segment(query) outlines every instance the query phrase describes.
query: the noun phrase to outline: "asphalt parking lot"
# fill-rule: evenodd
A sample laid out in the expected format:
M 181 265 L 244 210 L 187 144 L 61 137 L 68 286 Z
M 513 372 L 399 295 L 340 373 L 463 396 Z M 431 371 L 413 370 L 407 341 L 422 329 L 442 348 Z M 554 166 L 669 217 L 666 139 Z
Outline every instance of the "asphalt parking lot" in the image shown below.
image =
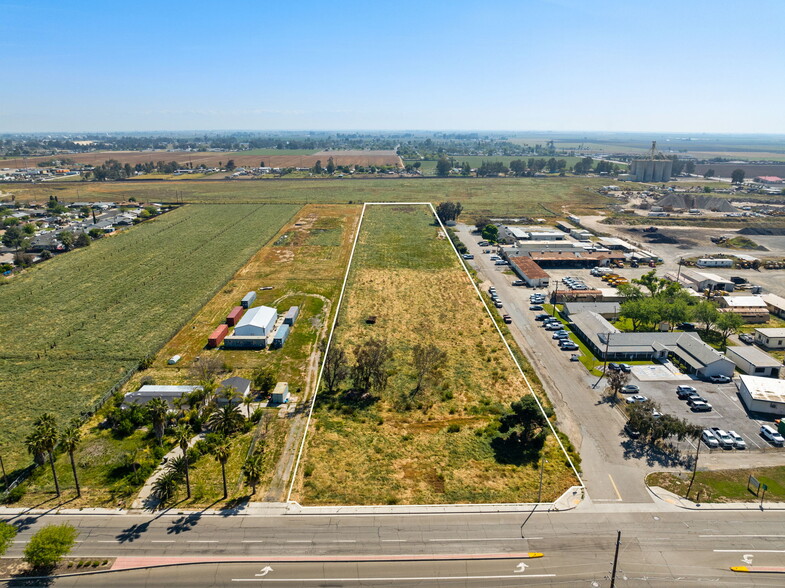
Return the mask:
M 759 435 L 760 424 L 767 424 L 767 421 L 758 421 L 749 416 L 739 398 L 735 383 L 717 384 L 696 380 L 683 379 L 658 381 L 639 381 L 633 375 L 629 382 L 640 386 L 640 393 L 658 404 L 660 412 L 669 414 L 705 428 L 717 427 L 726 430 L 733 430 L 743 437 L 749 450 L 764 449 L 784 450 L 772 446 Z M 677 385 L 689 385 L 694 387 L 697 391 L 714 409 L 709 412 L 691 412 L 686 400 L 681 400 L 677 397 L 676 390 Z

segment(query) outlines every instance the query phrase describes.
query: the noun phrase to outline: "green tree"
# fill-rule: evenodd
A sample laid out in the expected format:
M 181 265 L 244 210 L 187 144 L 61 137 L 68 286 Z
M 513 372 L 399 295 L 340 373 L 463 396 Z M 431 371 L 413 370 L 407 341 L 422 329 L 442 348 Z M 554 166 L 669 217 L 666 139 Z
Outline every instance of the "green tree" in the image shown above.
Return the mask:
M 442 222 L 455 221 L 462 211 L 462 203 L 446 201 L 438 204 L 436 208 L 436 213 Z
M 72 249 L 75 242 L 74 234 L 71 231 L 65 230 L 59 233 L 58 238 L 67 251 L 68 250 Z
M 620 316 L 631 320 L 634 331 L 639 331 L 642 327 L 655 324 L 660 320 L 659 311 L 659 305 L 652 298 L 643 298 L 639 299 L 628 300 L 621 304 L 620 311 Z
M 745 170 L 738 168 L 733 170 L 731 174 L 731 179 L 733 184 L 742 184 L 744 180 L 745 176 Z
M 481 234 L 484 239 L 490 242 L 496 242 L 498 239 L 498 227 L 493 224 L 487 224 L 483 229 Z
M 91 239 L 89 235 L 85 233 L 80 233 L 73 244 L 77 247 L 85 247 L 90 245 Z
M 499 457 L 503 457 L 505 461 L 514 462 L 529 459 L 538 454 L 544 444 L 547 433 L 546 427 L 547 422 L 533 395 L 528 395 L 511 404 L 511 410 L 501 416 L 498 436 L 493 440 L 492 444 Z
M 156 478 L 151 489 L 151 496 L 158 500 L 161 507 L 163 507 L 173 499 L 176 494 L 180 478 L 178 472 L 172 470 L 168 470 Z
M 24 231 L 18 226 L 8 226 L 6 229 L 1 242 L 7 247 L 13 247 L 17 251 L 26 249 L 28 241 Z
M 184 471 L 187 494 L 187 499 L 191 499 L 190 478 L 189 471 L 188 448 L 193 432 L 190 426 L 186 424 L 178 424 L 172 431 L 175 441 L 181 450 L 184 461 Z
M 166 401 L 161 398 L 154 398 L 146 404 L 148 416 L 151 420 L 153 426 L 154 434 L 160 446 L 161 445 L 164 434 L 169 412 L 169 407 Z
M 24 560 L 34 568 L 44 570 L 52 568 L 73 548 L 79 533 L 72 525 L 67 523 L 60 525 L 47 525 L 33 535 L 24 550 Z
M 705 331 L 705 335 L 708 335 L 712 327 L 716 322 L 720 314 L 714 301 L 702 301 L 693 307 L 692 312 L 693 318 L 694 320 L 703 324 Z
M 449 159 L 445 155 L 441 155 L 437 162 L 436 167 L 436 172 L 437 176 L 441 177 L 445 177 L 449 176 L 450 170 L 452 169 L 452 165 Z
M 481 233 L 487 225 L 492 224 L 492 222 L 489 218 L 485 217 L 480 217 L 475 220 L 475 227 L 477 231 Z
M 212 446 L 211 452 L 215 458 L 220 464 L 221 468 L 223 488 L 223 497 L 225 500 L 228 496 L 225 466 L 231 454 L 231 447 L 228 441 L 224 440 Z
M 727 340 L 730 335 L 739 331 L 739 329 L 743 326 L 744 322 L 743 318 L 740 315 L 733 312 L 723 312 L 719 314 L 715 324 L 717 328 L 722 336 L 722 346 L 724 349 L 727 345 Z
M 0 521 L 0 556 L 4 555 L 7 550 L 11 545 L 17 533 L 16 527 L 3 521 Z
M 666 288 L 668 284 L 675 283 L 664 278 L 656 277 L 656 268 L 635 279 L 634 277 L 631 281 L 636 284 L 642 285 L 648 289 L 651 296 L 656 296 L 662 292 Z
M 88 231 L 88 233 L 89 237 L 93 240 L 99 239 L 100 238 L 104 235 L 103 231 L 97 228 L 93 228 Z
M 326 168 L 326 172 L 330 175 L 334 173 L 336 168 L 332 157 L 330 157 L 327 164 Z
M 690 175 L 691 175 L 695 173 L 696 165 L 694 161 L 695 160 L 688 160 L 685 164 L 685 172 Z
M 226 166 L 226 170 L 229 171 L 233 171 L 235 168 L 236 170 L 236 165 L 233 159 L 231 159 L 227 162 Z
M 27 436 L 26 443 L 29 451 L 35 455 L 39 452 L 44 453 L 48 456 L 54 481 L 56 493 L 59 498 L 60 494 L 60 489 L 54 462 L 54 451 L 58 441 L 58 436 L 55 418 L 47 413 L 43 413 L 33 424 L 33 431 Z
M 71 423 L 63 432 L 61 436 L 60 441 L 64 449 L 68 452 L 74 478 L 77 493 L 77 497 L 81 497 L 81 492 L 75 462 L 74 453 L 76 449 L 81 441 L 81 431 L 76 423 Z
M 256 493 L 256 489 L 260 481 L 263 474 L 263 450 L 259 448 L 247 459 L 242 468 L 242 472 L 245 479 L 245 484 L 252 486 L 252 496 Z
M 228 436 L 241 428 L 245 420 L 238 407 L 230 403 L 228 403 L 213 410 L 207 420 L 207 425 L 212 431 Z
M 262 394 L 266 394 L 272 390 L 276 384 L 276 378 L 274 373 L 271 368 L 262 366 L 256 370 L 253 375 L 253 382 L 254 388 Z
M 715 170 L 712 168 L 708 168 L 710 169 L 707 169 L 703 176 L 703 177 L 707 179 L 716 175 Z
M 321 160 L 317 160 L 315 164 L 312 168 L 311 170 L 313 174 L 317 174 L 318 175 L 322 174 L 324 170 L 323 169 L 322 165 Z

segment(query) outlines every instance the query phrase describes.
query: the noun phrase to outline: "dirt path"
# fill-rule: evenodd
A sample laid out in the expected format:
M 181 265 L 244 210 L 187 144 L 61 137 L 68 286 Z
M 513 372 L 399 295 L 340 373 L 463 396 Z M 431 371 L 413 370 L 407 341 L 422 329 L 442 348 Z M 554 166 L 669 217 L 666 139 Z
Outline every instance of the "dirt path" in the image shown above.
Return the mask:
M 332 303 L 328 298 L 320 295 L 298 292 L 286 295 L 275 301 L 275 305 L 288 296 L 294 296 L 301 295 L 314 297 L 323 300 L 325 304 L 325 319 L 322 324 L 320 332 L 314 344 L 308 359 L 304 389 L 305 395 L 298 406 L 292 418 L 292 422 L 287 435 L 281 455 L 276 466 L 274 475 L 269 488 L 264 498 L 264 502 L 281 502 L 286 499 L 287 488 L 298 452 L 301 439 L 305 432 L 305 425 L 309 408 L 308 400 L 313 402 L 316 390 L 321 356 L 319 344 L 327 334 Z

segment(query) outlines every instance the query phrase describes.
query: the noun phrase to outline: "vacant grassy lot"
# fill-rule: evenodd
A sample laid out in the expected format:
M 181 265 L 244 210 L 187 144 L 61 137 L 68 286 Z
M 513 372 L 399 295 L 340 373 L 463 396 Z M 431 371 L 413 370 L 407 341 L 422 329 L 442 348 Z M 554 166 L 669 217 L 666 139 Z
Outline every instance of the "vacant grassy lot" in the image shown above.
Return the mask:
M 765 501 L 785 502 L 785 466 L 735 470 L 698 471 L 690 495 L 691 499 L 695 500 L 700 491 L 700 502 L 714 503 L 731 502 L 756 502 L 761 498 L 746 488 L 750 474 L 768 487 L 765 496 Z M 647 484 L 654 486 L 659 486 L 681 496 L 685 496 L 691 476 L 691 472 L 675 474 L 671 473 L 656 472 L 648 476 Z
M 378 395 L 352 403 L 320 391 L 304 462 L 295 489 L 295 498 L 307 504 L 451 503 L 464 502 L 513 502 L 537 499 L 538 464 L 518 465 L 498 461 L 491 445 L 499 413 L 528 392 L 465 273 L 426 207 L 382 206 L 368 207 L 334 341 L 351 355 L 353 345 L 370 337 L 386 339 L 394 353 L 387 388 Z M 434 343 L 448 353 L 441 376 L 427 382 L 423 389 L 416 393 L 411 353 L 415 343 Z M 545 449 L 546 465 L 543 499 L 556 497 L 575 481 L 555 440 L 549 436 Z M 378 317 L 374 325 L 365 324 L 369 314 Z
M 209 206 L 187 206 L 115 236 L 104 238 L 85 248 L 58 257 L 4 283 L 0 288 L 0 321 L 3 326 L 3 345 L 0 354 L 0 404 L 3 416 L 0 440 L 7 469 L 26 464 L 28 459 L 21 442 L 35 416 L 46 410 L 55 413 L 62 424 L 89 408 L 144 356 L 157 351 L 297 210 L 295 206 L 213 205 Z
M 565 208 L 575 214 L 604 210 L 614 199 L 597 194 L 597 189 L 609 182 L 603 178 L 555 177 L 551 178 L 441 179 L 387 179 L 367 180 L 353 179 L 317 180 L 201 181 L 179 182 L 125 182 L 18 185 L 4 187 L 2 192 L 13 194 L 21 202 L 36 201 L 45 202 L 51 194 L 65 201 L 122 201 L 134 196 L 140 202 L 178 201 L 198 203 L 243 203 L 340 204 L 385 201 L 441 202 L 447 200 L 460 201 L 465 208 L 461 219 L 483 215 L 519 217 L 523 215 L 537 217 L 562 216 Z

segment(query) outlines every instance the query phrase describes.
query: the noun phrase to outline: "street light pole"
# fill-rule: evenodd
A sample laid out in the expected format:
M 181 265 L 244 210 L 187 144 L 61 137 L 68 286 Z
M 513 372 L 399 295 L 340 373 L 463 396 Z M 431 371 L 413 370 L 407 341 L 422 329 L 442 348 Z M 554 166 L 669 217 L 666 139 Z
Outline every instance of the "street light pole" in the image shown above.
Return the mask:
M 544 459 L 541 459 L 540 463 L 539 482 L 538 501 L 538 505 L 541 501 L 542 490 L 543 478 L 544 464 L 548 461 Z
M 617 566 L 619 551 L 620 543 L 621 531 L 617 531 L 617 539 L 613 564 L 611 577 L 611 581 L 610 588 L 615 588 L 615 582 Z

